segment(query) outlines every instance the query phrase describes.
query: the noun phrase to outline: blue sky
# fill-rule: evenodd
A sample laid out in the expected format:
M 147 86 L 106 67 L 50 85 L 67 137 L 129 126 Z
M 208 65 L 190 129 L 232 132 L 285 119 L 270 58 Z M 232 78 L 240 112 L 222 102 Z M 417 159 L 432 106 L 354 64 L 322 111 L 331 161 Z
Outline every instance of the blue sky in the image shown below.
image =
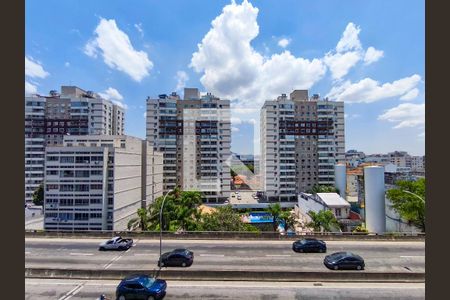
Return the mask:
M 271 99 L 282 93 L 289 93 L 295 88 L 307 88 L 311 92 L 346 102 L 346 148 L 375 153 L 404 150 L 416 155 L 423 155 L 425 151 L 424 120 L 425 87 L 424 54 L 424 1 L 411 0 L 275 1 L 155 1 L 85 1 L 27 0 L 26 5 L 26 75 L 26 92 L 46 94 L 51 89 L 59 89 L 61 85 L 73 85 L 98 92 L 126 106 L 126 133 L 144 138 L 145 134 L 145 97 L 180 90 L 183 86 L 197 87 L 233 101 L 233 135 L 232 150 L 239 153 L 251 153 L 254 148 L 258 152 L 257 139 L 255 148 L 248 142 L 258 135 L 259 110 L 264 100 Z

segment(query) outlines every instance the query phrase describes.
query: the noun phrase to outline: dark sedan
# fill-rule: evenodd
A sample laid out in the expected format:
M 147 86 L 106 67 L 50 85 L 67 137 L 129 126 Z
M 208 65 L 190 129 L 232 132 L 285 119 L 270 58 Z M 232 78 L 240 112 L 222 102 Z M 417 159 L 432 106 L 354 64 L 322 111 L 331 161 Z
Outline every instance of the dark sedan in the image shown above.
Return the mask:
M 118 286 L 116 290 L 116 300 L 141 299 L 146 300 L 150 300 L 163 299 L 166 293 L 166 288 L 167 286 L 166 281 L 159 279 L 154 278 L 147 275 L 132 275 L 122 280 Z
M 193 263 L 194 258 L 194 254 L 192 251 L 185 249 L 176 249 L 170 252 L 167 252 L 161 255 L 160 261 L 158 261 L 158 266 L 163 267 L 188 267 L 192 265 Z
M 327 250 L 326 244 L 324 241 L 311 238 L 306 238 L 308 239 L 303 239 L 295 241 L 292 246 L 293 251 L 298 252 L 314 252 L 325 253 Z
M 353 253 L 349 252 L 338 252 L 325 256 L 324 263 L 326 267 L 333 270 L 344 269 L 350 269 L 363 270 L 365 266 L 365 263 L 362 257 Z

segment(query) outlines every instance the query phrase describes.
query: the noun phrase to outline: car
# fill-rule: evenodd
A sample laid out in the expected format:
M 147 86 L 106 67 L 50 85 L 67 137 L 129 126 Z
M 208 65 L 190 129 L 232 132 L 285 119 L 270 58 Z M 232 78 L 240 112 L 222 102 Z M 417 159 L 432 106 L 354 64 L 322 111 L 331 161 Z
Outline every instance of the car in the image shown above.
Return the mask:
M 175 249 L 175 250 L 162 254 L 160 259 L 158 262 L 158 267 L 188 267 L 192 265 L 194 260 L 194 253 L 191 251 L 187 249 Z
M 242 199 L 240 195 L 239 197 L 238 195 L 237 200 L 241 200 Z
M 337 252 L 330 255 L 327 255 L 324 260 L 324 265 L 328 268 L 333 270 L 344 269 L 351 269 L 362 270 L 365 268 L 365 264 L 364 259 L 360 256 L 350 252 Z
M 127 250 L 132 247 L 133 243 L 133 239 L 125 239 L 120 236 L 116 236 L 104 242 L 99 245 L 99 249 L 100 251 L 109 250 Z
M 230 196 L 234 198 L 235 196 L 235 194 L 233 194 Z
M 166 293 L 167 284 L 165 280 L 158 279 L 151 277 L 147 275 L 132 275 L 123 279 L 119 284 L 116 289 L 116 300 L 143 299 L 148 300 L 152 300 L 163 299 Z
M 327 250 L 326 244 L 323 240 L 319 240 L 312 238 L 306 238 L 304 239 L 298 240 L 293 243 L 292 246 L 293 251 L 298 252 L 314 252 L 325 253 Z

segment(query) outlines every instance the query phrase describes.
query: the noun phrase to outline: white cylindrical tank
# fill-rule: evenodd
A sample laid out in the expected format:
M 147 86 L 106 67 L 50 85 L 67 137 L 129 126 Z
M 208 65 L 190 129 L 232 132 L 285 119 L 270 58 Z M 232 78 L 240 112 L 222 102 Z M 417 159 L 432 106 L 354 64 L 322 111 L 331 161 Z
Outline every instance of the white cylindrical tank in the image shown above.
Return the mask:
M 368 166 L 364 168 L 364 179 L 365 201 L 365 217 L 366 227 L 369 232 L 378 233 L 384 233 L 386 230 L 385 196 L 384 168 L 379 166 Z
M 334 169 L 335 171 L 335 186 L 339 191 L 340 196 L 345 199 L 346 199 L 346 186 L 347 188 L 346 181 L 347 177 L 346 172 L 346 165 L 344 164 L 336 164 Z

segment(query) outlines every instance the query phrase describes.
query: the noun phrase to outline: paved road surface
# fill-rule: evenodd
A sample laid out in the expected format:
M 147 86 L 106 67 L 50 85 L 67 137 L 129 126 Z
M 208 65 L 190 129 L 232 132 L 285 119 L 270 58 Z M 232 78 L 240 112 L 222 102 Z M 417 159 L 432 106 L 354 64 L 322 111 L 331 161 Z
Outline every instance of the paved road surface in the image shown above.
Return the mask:
M 299 299 L 303 300 L 326 299 L 343 299 L 347 300 L 366 299 L 374 300 L 379 299 L 389 299 L 406 300 L 425 299 L 425 285 L 421 283 L 384 284 L 366 283 L 361 284 L 349 283 L 303 283 L 279 282 L 275 283 L 247 282 L 200 282 L 168 281 L 167 295 L 164 300 L 179 299 L 259 299 L 263 300 L 276 299 Z M 114 300 L 115 289 L 120 281 L 114 280 L 92 281 L 80 280 L 38 279 L 25 279 L 25 300 L 56 299 L 60 300 L 95 299 L 102 293 Z
M 185 247 L 195 252 L 194 264 L 189 268 L 200 270 L 253 270 L 306 271 L 329 271 L 322 265 L 325 254 L 313 253 L 305 254 L 293 252 L 291 248 L 292 241 L 194 240 L 163 240 L 163 252 L 178 248 Z M 98 245 L 104 239 L 93 239 L 25 238 L 25 267 L 93 269 L 135 269 L 150 270 L 156 267 L 159 254 L 159 240 L 143 240 L 135 239 L 135 246 L 126 251 L 98 251 Z M 339 251 L 352 251 L 362 256 L 366 263 L 366 271 L 384 272 L 388 271 L 405 272 L 425 272 L 425 242 L 358 241 L 327 241 L 328 253 Z

